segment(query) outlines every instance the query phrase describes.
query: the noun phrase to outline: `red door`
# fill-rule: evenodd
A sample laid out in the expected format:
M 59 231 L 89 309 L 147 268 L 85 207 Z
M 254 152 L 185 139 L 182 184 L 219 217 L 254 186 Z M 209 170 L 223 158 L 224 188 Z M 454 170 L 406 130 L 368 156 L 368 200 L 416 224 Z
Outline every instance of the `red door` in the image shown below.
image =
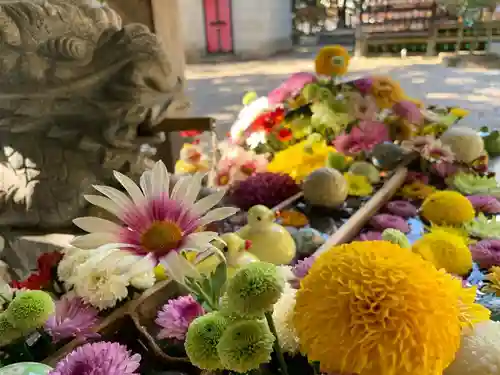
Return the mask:
M 207 49 L 208 53 L 231 53 L 233 50 L 232 29 L 231 8 L 231 0 L 204 0 L 205 22 L 205 28 L 207 44 Z

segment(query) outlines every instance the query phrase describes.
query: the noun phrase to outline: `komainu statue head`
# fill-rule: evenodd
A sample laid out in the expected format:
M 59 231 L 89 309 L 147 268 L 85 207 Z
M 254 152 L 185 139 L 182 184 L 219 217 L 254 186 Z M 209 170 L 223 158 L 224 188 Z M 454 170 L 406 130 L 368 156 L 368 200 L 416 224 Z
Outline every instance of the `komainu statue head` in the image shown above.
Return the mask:
M 67 225 L 86 208 L 82 195 L 92 191 L 92 184 L 107 182 L 113 169 L 128 173 L 139 172 L 143 146 L 156 144 L 164 140 L 163 134 L 155 131 L 155 126 L 167 115 L 173 106 L 184 103 L 182 78 L 172 74 L 170 61 L 176 56 L 167 56 L 158 39 L 145 26 L 138 24 L 122 25 L 119 16 L 108 7 L 94 7 L 81 0 L 0 0 L 0 141 L 3 151 L 0 155 L 0 225 L 55 227 Z

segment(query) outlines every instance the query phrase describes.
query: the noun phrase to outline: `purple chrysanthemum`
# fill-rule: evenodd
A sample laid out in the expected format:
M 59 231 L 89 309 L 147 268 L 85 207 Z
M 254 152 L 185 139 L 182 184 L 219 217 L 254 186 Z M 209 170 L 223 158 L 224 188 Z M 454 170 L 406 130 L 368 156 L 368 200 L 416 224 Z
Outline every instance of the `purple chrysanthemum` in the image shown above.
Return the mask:
M 162 327 L 157 336 L 158 339 L 164 339 L 168 338 L 180 340 L 184 340 L 190 324 L 195 318 L 205 314 L 203 307 L 190 295 L 182 296 L 168 301 L 158 313 L 155 323 L 161 327 Z
M 382 240 L 382 232 L 378 231 L 366 231 L 368 232 L 361 233 L 358 238 L 357 240 L 360 241 L 378 241 Z
M 488 195 L 472 195 L 467 197 L 472 204 L 474 208 L 478 212 L 482 212 L 488 214 L 496 214 L 500 213 L 500 203 L 495 197 Z
M 480 266 L 478 267 L 488 269 L 494 266 L 500 266 L 500 240 L 491 239 L 487 239 L 478 242 L 470 246 L 470 248 L 473 259 Z
M 298 261 L 292 269 L 293 275 L 299 279 L 303 279 L 308 273 L 315 260 L 315 256 L 310 256 Z
M 250 209 L 252 206 L 260 204 L 269 207 L 273 207 L 290 197 L 299 192 L 300 188 L 290 175 L 268 172 L 263 172 L 251 176 L 244 180 L 238 182 L 230 192 L 228 197 L 229 201 L 241 209 L 246 210 Z
M 361 78 L 354 81 L 353 82 L 354 86 L 359 90 L 359 92 L 363 94 L 363 95 L 368 93 L 370 90 L 373 84 L 373 80 L 370 78 Z
M 378 214 L 371 218 L 370 223 L 374 228 L 379 230 L 383 230 L 391 228 L 396 229 L 404 233 L 408 233 L 410 230 L 409 224 L 401 217 L 399 216 L 387 214 Z
M 417 209 L 414 205 L 407 201 L 403 200 L 396 200 L 388 203 L 386 206 L 387 209 L 391 214 L 403 217 L 404 218 L 408 218 L 413 217 L 417 215 Z
M 124 346 L 118 343 L 106 342 L 96 342 L 98 343 L 86 344 L 77 348 L 71 352 L 61 361 L 57 364 L 56 368 L 49 373 L 49 375 L 139 375 L 137 371 L 140 365 L 141 356 L 137 354 L 133 354 Z
M 99 336 L 91 330 L 96 325 L 99 320 L 98 314 L 98 310 L 92 306 L 84 303 L 82 299 L 77 297 L 69 297 L 65 295 L 60 300 L 56 302 L 56 307 L 55 314 L 50 317 L 45 324 L 45 330 L 52 338 L 54 342 L 74 337 L 89 338 Z

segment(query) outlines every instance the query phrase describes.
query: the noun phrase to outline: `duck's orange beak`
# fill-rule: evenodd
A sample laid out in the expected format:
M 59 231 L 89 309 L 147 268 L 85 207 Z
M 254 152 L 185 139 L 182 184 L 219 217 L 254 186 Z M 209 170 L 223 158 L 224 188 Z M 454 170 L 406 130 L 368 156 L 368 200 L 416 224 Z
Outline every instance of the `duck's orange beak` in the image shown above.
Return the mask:
M 247 250 L 251 247 L 252 243 L 250 240 L 245 240 L 245 244 L 244 249 Z

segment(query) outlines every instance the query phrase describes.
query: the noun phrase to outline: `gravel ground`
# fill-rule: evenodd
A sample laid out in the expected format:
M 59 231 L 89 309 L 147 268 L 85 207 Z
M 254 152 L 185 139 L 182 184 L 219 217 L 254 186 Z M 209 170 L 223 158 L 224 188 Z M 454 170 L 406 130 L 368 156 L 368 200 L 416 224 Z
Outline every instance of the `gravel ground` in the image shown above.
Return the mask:
M 500 129 L 500 70 L 468 69 L 449 68 L 442 65 L 440 59 L 412 58 L 403 59 L 395 58 L 374 58 L 372 59 L 352 59 L 350 78 L 370 74 L 387 74 L 398 80 L 409 95 L 425 100 L 429 104 L 462 106 L 461 107 L 471 110 L 471 115 L 463 121 L 464 125 L 478 128 L 484 125 Z M 191 65 L 187 67 L 187 91 L 193 103 L 191 114 L 201 116 L 211 116 L 216 119 L 219 136 L 226 134 L 241 107 L 241 98 L 244 92 L 254 90 L 263 95 L 279 85 L 289 74 L 299 71 L 312 71 L 314 51 L 304 50 L 293 54 L 276 57 L 268 60 L 260 61 Z

